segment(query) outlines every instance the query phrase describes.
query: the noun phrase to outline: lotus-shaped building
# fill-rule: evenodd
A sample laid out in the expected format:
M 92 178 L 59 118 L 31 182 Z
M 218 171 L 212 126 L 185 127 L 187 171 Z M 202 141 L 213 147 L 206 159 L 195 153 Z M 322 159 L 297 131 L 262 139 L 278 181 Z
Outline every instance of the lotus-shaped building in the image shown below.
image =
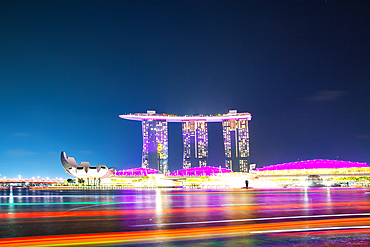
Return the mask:
M 73 157 L 67 157 L 65 152 L 61 152 L 61 162 L 64 168 L 66 173 L 71 175 L 77 178 L 86 179 L 102 179 L 107 178 L 112 175 L 115 171 L 115 168 L 108 168 L 104 165 L 99 165 L 95 167 L 91 166 L 89 162 L 81 162 L 81 166 L 80 164 L 79 166 Z

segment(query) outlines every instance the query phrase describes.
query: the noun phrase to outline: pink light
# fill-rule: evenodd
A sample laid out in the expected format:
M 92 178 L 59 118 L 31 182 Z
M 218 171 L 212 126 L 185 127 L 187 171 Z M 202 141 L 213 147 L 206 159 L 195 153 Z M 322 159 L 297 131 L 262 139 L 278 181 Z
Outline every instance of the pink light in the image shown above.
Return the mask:
M 311 160 L 305 161 L 295 162 L 279 164 L 268 166 L 261 168 L 257 168 L 257 171 L 284 170 L 307 169 L 326 169 L 347 168 L 366 168 L 370 167 L 365 163 L 354 162 L 346 161 L 330 160 L 314 159 L 316 160 Z
M 147 168 L 139 167 L 141 168 L 135 168 L 131 169 L 121 170 L 115 172 L 114 175 L 119 176 L 141 176 L 145 175 L 145 176 L 149 174 L 158 174 L 159 172 L 158 170 Z
M 206 167 L 197 167 L 179 170 L 176 171 L 169 174 L 169 176 L 211 176 L 212 174 L 221 173 L 225 173 L 232 172 L 231 170 L 224 168 L 214 167 L 208 166 L 204 166 Z

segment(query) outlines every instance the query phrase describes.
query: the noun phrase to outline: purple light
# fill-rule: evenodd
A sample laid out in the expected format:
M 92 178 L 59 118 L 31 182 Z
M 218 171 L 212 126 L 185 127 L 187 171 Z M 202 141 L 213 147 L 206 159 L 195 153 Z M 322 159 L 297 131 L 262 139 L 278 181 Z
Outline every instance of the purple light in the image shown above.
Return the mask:
M 366 163 L 352 162 L 348 161 L 332 160 L 328 160 L 317 159 L 313 160 L 303 161 L 279 164 L 268 166 L 262 168 L 258 168 L 255 170 L 260 171 L 285 170 L 311 169 L 328 169 L 349 168 L 369 168 L 370 166 L 369 167 Z
M 121 176 L 146 176 L 149 174 L 158 174 L 159 172 L 160 171 L 153 169 L 149 168 L 145 168 L 139 167 L 141 168 L 136 168 L 124 170 L 117 171 L 112 175 Z
M 205 166 L 203 167 L 197 167 L 186 169 L 178 170 L 171 173 L 167 176 L 210 176 L 214 174 L 221 173 L 226 173 L 233 172 L 229 169 L 218 167 Z

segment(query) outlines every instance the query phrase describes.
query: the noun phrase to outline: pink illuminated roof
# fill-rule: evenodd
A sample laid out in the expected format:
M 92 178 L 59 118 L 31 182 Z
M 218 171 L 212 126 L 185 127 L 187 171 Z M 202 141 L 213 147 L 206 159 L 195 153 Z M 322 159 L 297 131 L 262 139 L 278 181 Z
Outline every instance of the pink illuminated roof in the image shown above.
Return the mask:
M 262 171 L 283 170 L 305 169 L 325 169 L 346 168 L 357 168 L 370 167 L 365 163 L 354 162 L 346 161 L 334 160 L 330 160 L 314 159 L 316 160 L 301 161 L 272 165 L 261 168 L 257 168 L 257 171 Z
M 169 174 L 169 176 L 208 176 L 219 173 L 224 173 L 233 172 L 229 169 L 223 168 L 220 167 L 207 166 L 203 167 L 197 167 L 179 170 L 177 171 L 175 171 Z
M 234 113 L 223 114 L 208 116 L 199 115 L 195 116 L 181 116 L 166 114 L 159 114 L 141 113 L 131 114 L 119 115 L 119 117 L 124 119 L 140 121 L 147 120 L 163 120 L 169 122 L 195 121 L 219 122 L 221 122 L 227 120 L 235 120 L 242 119 L 251 120 L 251 117 L 252 118 L 250 113 L 238 113 L 234 112 Z
M 159 172 L 160 171 L 153 169 L 149 168 L 145 168 L 139 167 L 141 168 L 135 168 L 131 169 L 123 170 L 116 171 L 113 175 L 122 176 L 146 176 L 149 174 L 158 174 Z

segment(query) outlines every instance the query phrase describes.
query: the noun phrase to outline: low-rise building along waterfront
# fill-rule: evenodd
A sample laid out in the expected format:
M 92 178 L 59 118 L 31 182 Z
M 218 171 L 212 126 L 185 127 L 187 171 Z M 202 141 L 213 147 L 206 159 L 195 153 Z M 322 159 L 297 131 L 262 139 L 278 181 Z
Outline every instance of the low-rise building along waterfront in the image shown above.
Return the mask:
M 317 181 L 321 181 L 321 186 L 370 186 L 370 166 L 363 162 L 355 162 L 336 160 L 314 159 L 316 160 L 301 161 L 279 164 L 257 168 L 253 173 L 259 182 L 261 187 L 274 187 L 297 186 L 313 186 L 310 182 L 314 176 Z
M 302 161 L 273 165 L 253 170 L 248 173 L 244 172 L 234 172 L 230 169 L 218 167 L 208 166 L 195 167 L 179 170 L 165 174 L 160 171 L 155 169 L 142 167 L 116 171 L 115 168 L 104 168 L 96 171 L 86 164 L 79 166 L 72 157 L 66 157 L 66 153 L 62 152 L 61 158 L 63 166 L 67 173 L 77 178 L 77 184 L 85 184 L 116 187 L 119 188 L 158 188 L 167 187 L 196 188 L 240 188 L 245 187 L 262 188 L 267 188 L 297 186 L 301 187 L 312 186 L 370 186 L 370 166 L 365 163 L 345 161 L 315 159 L 317 160 Z M 83 170 L 83 172 L 78 172 L 78 170 Z
M 111 185 L 121 186 L 125 188 L 134 188 L 138 187 L 145 188 L 159 188 L 166 187 L 189 188 L 241 188 L 245 186 L 245 180 L 249 179 L 249 173 L 233 172 L 228 169 L 216 167 L 204 166 L 206 167 L 199 167 L 184 169 L 167 174 L 163 174 L 157 171 L 157 172 L 151 169 L 143 168 L 138 168 L 116 171 L 111 177 L 102 180 L 102 185 L 113 186 Z

